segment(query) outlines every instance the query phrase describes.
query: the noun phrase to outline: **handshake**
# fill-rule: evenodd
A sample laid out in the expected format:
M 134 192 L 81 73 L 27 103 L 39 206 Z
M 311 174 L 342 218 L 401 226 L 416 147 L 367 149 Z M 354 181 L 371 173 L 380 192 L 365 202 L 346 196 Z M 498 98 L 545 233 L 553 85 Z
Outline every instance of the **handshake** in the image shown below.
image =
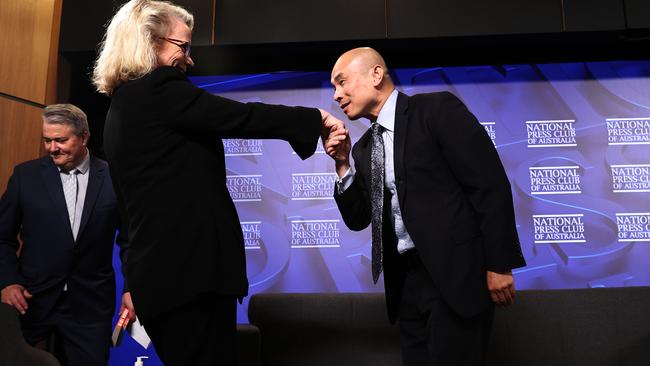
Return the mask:
M 320 109 L 322 120 L 321 138 L 324 150 L 335 162 L 337 172 L 339 177 L 343 176 L 350 166 L 349 163 L 349 155 L 352 145 L 348 130 L 343 122 L 324 110 Z

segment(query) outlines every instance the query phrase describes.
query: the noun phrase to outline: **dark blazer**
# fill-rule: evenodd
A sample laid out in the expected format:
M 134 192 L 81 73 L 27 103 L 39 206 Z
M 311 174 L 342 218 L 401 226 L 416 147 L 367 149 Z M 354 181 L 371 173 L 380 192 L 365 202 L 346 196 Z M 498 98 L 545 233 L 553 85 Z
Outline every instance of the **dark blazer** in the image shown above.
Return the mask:
M 70 225 L 59 171 L 49 156 L 16 165 L 0 204 L 0 288 L 16 283 L 24 286 L 34 297 L 28 301 L 29 307 L 24 318 L 36 321 L 42 319 L 54 306 L 66 283 L 72 314 L 81 321 L 111 321 L 115 306 L 115 282 L 112 261 L 113 247 L 119 222 L 116 200 L 106 162 L 91 156 L 87 191 L 78 235 L 75 243 Z M 20 255 L 16 256 L 19 245 L 17 238 L 19 233 L 23 243 Z M 125 235 L 120 235 L 117 242 L 126 249 Z
M 224 151 L 221 138 L 274 138 L 287 140 L 302 159 L 314 153 L 321 128 L 321 118 L 318 110 L 296 107 L 274 106 L 257 103 L 241 103 L 213 95 L 191 84 L 182 72 L 172 67 L 160 67 L 142 78 L 127 82 L 114 91 L 104 131 L 104 144 L 115 188 L 129 224 L 129 251 L 126 263 L 130 289 L 139 318 L 144 323 L 163 312 L 190 301 L 199 293 L 209 291 L 240 298 L 248 294 L 243 237 L 237 213 L 227 188 Z
M 396 107 L 394 141 L 395 178 L 399 203 L 405 226 L 414 243 L 420 257 L 435 284 L 439 288 L 444 300 L 461 316 L 471 316 L 477 314 L 491 303 L 486 280 L 486 270 L 504 271 L 525 265 L 516 230 L 510 184 L 494 147 L 483 128 L 458 98 L 447 92 L 410 96 L 399 93 Z M 351 230 L 363 230 L 371 222 L 369 201 L 371 136 L 369 129 L 354 146 L 352 152 L 356 170 L 353 184 L 341 195 L 335 193 L 335 198 L 345 223 Z M 383 241 L 384 265 L 384 279 L 389 318 L 395 321 L 399 307 L 404 274 L 399 261 L 395 236 L 390 217 L 390 192 L 385 190 Z

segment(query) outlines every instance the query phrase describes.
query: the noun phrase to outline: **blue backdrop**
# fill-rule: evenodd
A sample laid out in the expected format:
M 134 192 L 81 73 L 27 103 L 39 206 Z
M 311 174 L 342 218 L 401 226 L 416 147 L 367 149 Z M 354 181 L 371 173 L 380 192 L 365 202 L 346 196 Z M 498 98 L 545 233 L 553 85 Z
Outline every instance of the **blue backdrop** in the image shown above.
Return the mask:
M 514 271 L 517 289 L 573 288 L 650 285 L 650 89 L 650 61 L 610 62 L 403 69 L 391 70 L 399 91 L 409 94 L 448 90 L 461 98 L 482 124 L 495 145 L 512 184 L 518 230 L 528 266 Z M 384 284 L 373 285 L 370 272 L 370 231 L 351 232 L 344 225 L 332 197 L 335 176 L 333 161 L 318 147 L 316 155 L 305 161 L 299 160 L 286 142 L 269 140 L 232 140 L 223 140 L 227 156 L 228 186 L 237 207 L 244 232 L 251 294 L 262 292 L 382 292 Z M 280 73 L 230 76 L 194 77 L 192 82 L 210 92 L 244 102 L 313 106 L 327 109 L 346 122 L 354 143 L 368 127 L 367 119 L 349 122 L 333 100 L 329 72 L 286 72 Z M 138 355 L 150 355 L 147 365 L 161 365 L 152 349 L 144 350 L 127 337 L 120 348 L 112 350 L 110 365 L 128 365 Z M 246 300 L 238 310 L 238 321 L 247 323 Z

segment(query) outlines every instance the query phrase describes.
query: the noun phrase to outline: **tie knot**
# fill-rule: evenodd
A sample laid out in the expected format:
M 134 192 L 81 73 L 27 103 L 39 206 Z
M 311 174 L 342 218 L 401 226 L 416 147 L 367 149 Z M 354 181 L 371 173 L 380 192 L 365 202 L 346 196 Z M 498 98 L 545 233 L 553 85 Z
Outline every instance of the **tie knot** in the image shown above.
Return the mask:
M 82 172 L 78 169 L 73 169 L 75 170 L 63 171 L 62 172 L 63 174 L 70 175 L 77 175 L 81 173 Z
M 371 125 L 372 130 L 373 134 L 380 134 L 382 131 L 383 133 L 383 128 L 379 123 L 375 122 L 374 121 Z

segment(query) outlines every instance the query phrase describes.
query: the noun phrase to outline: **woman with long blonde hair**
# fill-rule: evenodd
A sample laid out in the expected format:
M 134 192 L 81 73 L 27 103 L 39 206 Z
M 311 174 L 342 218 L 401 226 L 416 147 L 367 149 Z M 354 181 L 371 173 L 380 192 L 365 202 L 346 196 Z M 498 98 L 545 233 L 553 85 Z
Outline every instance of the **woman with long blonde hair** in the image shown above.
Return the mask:
M 137 314 L 152 340 L 164 365 L 231 365 L 235 363 L 236 301 L 247 295 L 248 285 L 242 232 L 236 210 L 227 188 L 224 153 L 221 138 L 272 138 L 287 140 L 303 160 L 314 153 L 319 135 L 326 136 L 330 130 L 344 127 L 340 121 L 319 109 L 249 103 L 245 104 L 215 96 L 191 84 L 184 72 L 194 64 L 190 53 L 193 16 L 181 7 L 165 1 L 132 0 L 119 9 L 108 26 L 94 70 L 93 81 L 98 91 L 112 97 L 104 131 L 104 145 L 121 212 L 128 224 L 129 247 L 126 256 L 126 277 L 133 301 L 123 305 Z

